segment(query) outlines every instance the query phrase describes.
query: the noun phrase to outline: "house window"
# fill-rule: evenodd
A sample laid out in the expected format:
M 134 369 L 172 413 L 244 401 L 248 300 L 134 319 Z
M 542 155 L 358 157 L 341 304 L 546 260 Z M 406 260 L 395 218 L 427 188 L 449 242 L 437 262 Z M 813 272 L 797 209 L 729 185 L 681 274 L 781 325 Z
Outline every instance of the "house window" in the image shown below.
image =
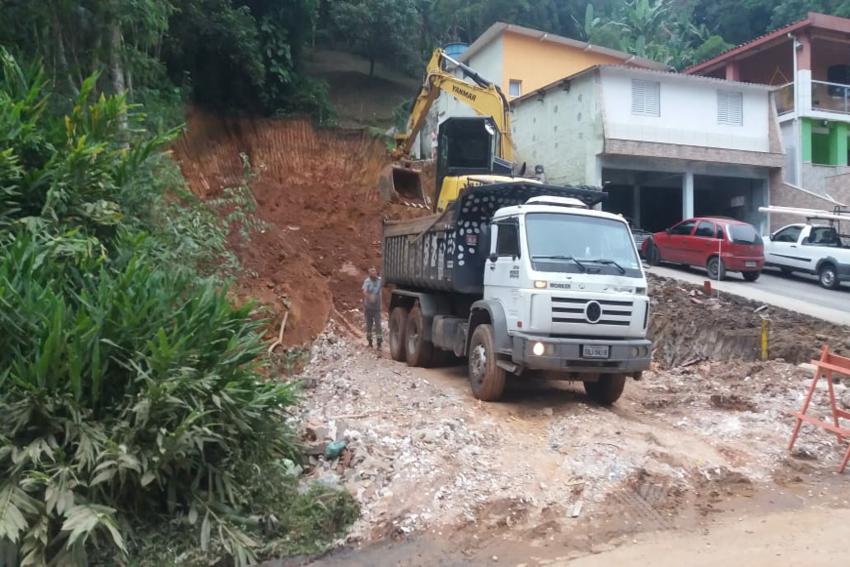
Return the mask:
M 632 79 L 632 114 L 650 116 L 660 116 L 660 83 L 656 81 L 651 81 Z
M 717 119 L 719 124 L 737 126 L 743 126 L 743 96 L 741 92 L 732 92 L 718 91 L 717 96 Z
M 509 82 L 509 95 L 512 97 L 518 97 L 522 95 L 522 81 L 510 79 Z

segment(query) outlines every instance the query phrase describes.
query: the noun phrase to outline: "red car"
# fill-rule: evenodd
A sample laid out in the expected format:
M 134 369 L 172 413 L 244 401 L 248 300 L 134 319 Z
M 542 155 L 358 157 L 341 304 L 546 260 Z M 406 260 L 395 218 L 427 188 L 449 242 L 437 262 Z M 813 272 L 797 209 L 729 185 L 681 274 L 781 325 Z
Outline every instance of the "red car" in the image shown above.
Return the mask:
M 752 281 L 757 280 L 764 265 L 764 249 L 763 242 L 756 229 L 750 224 L 733 219 L 718 217 L 700 217 L 685 220 L 662 232 L 655 233 L 643 243 L 642 252 L 649 263 L 654 266 L 660 262 L 667 262 L 706 268 L 711 279 L 724 279 L 727 272 L 741 272 L 745 280 Z

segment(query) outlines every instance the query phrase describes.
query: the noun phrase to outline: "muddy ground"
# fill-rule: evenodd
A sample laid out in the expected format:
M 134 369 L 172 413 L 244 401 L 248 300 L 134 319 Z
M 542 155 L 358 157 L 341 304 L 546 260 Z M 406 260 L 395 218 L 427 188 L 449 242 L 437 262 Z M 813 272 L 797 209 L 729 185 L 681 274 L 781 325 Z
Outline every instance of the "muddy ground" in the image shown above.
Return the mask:
M 381 202 L 376 189 L 381 172 L 390 163 L 384 142 L 361 130 L 317 129 L 307 121 L 236 118 L 225 118 L 195 110 L 187 116 L 187 133 L 175 144 L 174 152 L 191 190 L 203 199 L 217 199 L 225 189 L 242 183 L 243 166 L 240 154 L 247 155 L 255 176 L 250 187 L 257 205 L 256 216 L 265 223 L 267 229 L 253 233 L 249 243 L 233 242 L 243 269 L 236 286 L 239 297 L 256 299 L 276 311 L 275 330 L 285 312 L 289 312 L 284 340 L 285 346 L 308 346 L 332 319 L 347 327 L 354 323 L 361 296 L 360 287 L 370 266 L 380 266 L 382 218 L 412 218 L 426 211 Z

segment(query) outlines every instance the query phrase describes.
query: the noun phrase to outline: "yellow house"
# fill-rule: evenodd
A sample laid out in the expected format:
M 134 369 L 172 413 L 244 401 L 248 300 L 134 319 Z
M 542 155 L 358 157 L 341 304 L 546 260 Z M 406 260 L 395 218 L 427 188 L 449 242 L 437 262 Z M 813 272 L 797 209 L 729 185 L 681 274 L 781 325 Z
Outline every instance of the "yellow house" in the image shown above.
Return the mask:
M 631 66 L 652 69 L 669 70 L 666 65 L 640 57 L 526 27 L 499 22 L 494 24 L 475 40 L 460 57 L 461 61 L 478 71 L 481 75 L 499 85 L 505 94 L 512 98 L 528 93 L 562 78 L 567 77 L 594 66 L 610 64 Z

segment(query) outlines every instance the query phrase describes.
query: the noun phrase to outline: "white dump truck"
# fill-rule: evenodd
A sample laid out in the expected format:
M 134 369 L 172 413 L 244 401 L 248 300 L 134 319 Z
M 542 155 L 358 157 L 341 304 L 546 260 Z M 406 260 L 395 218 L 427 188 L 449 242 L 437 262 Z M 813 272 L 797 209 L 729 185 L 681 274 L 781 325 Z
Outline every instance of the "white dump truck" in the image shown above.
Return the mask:
M 646 338 L 649 315 L 648 285 L 627 223 L 622 217 L 591 208 L 606 196 L 602 191 L 576 187 L 558 187 L 524 181 L 468 187 L 445 213 L 414 220 L 384 223 L 384 282 L 393 286 L 390 305 L 389 338 L 392 357 L 413 366 L 428 366 L 449 354 L 467 359 L 469 380 L 475 397 L 489 402 L 501 398 L 508 375 L 522 376 L 529 371 L 542 371 L 548 377 L 582 381 L 589 396 L 601 404 L 611 404 L 621 396 L 627 376 L 637 378 L 650 366 L 651 342 Z

